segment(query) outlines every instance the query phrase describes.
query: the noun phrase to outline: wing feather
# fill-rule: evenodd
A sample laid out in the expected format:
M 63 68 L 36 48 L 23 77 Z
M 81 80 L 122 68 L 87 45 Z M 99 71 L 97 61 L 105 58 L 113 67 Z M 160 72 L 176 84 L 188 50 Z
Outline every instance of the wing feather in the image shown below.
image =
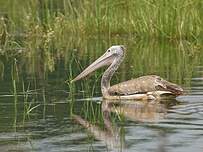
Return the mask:
M 169 91 L 173 94 L 181 94 L 183 90 L 182 89 L 182 88 L 175 84 L 167 81 L 158 76 L 154 75 L 147 75 L 149 76 L 144 76 L 134 79 L 119 83 L 110 87 L 109 92 L 112 95 L 129 95 L 134 94 L 151 92 L 156 91 Z

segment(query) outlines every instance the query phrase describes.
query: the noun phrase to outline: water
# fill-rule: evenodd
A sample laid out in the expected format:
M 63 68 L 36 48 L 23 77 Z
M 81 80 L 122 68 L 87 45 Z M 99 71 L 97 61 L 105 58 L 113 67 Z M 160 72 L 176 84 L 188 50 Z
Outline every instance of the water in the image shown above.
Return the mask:
M 177 43 L 166 41 L 137 41 L 133 39 L 113 39 L 111 42 L 106 39 L 92 39 L 83 44 L 73 41 L 67 50 L 61 52 L 57 52 L 59 57 L 54 59 L 52 64 L 50 64 L 51 59 L 43 56 L 28 56 L 24 53 L 15 58 L 12 56 L 6 57 L 1 55 L 0 66 L 1 71 L 0 92 L 0 151 L 4 152 L 9 151 L 48 151 L 52 152 L 61 151 L 134 151 L 187 152 L 193 151 L 198 152 L 203 151 L 203 76 L 203 63 L 202 59 L 203 55 L 202 50 L 196 50 L 185 42 Z M 107 105 L 101 98 L 100 85 L 100 77 L 103 70 L 100 70 L 84 81 L 80 81 L 73 84 L 65 83 L 66 80 L 70 80 L 75 76 L 85 67 L 98 57 L 108 48 L 109 44 L 125 44 L 128 49 L 125 60 L 111 82 L 114 83 L 143 75 L 152 74 L 160 75 L 166 79 L 180 84 L 184 89 L 186 93 L 182 96 L 175 99 L 169 99 L 158 102 L 138 102 L 122 101 L 122 105 L 114 104 Z

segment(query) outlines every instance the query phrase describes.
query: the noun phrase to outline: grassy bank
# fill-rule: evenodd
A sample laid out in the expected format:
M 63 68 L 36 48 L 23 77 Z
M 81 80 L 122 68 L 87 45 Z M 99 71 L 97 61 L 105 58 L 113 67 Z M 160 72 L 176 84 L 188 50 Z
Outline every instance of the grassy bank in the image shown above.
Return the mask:
M 188 38 L 198 39 L 202 33 L 202 21 L 203 17 L 202 12 L 203 8 L 203 4 L 202 0 L 155 0 L 117 0 L 119 1 L 108 0 L 104 1 L 100 0 L 82 0 L 78 1 L 64 0 L 30 0 L 26 1 L 20 0 L 10 0 L 6 1 L 0 0 L 0 12 L 2 17 L 1 20 L 1 32 L 5 30 L 12 35 L 18 36 L 22 34 L 30 39 L 35 36 L 49 39 L 53 34 L 56 41 L 65 39 L 67 35 L 73 34 L 76 35 L 95 36 L 95 34 L 99 34 L 112 36 L 116 35 L 125 34 L 132 35 L 140 38 L 145 37 L 157 38 L 161 37 L 175 39 L 190 39 Z
M 43 60 L 49 60 L 47 65 L 53 72 L 53 55 L 58 57 L 63 55 L 64 50 L 71 49 L 66 47 L 73 41 L 78 41 L 78 43 L 84 43 L 85 40 L 91 38 L 104 39 L 108 39 L 110 46 L 111 44 L 111 39 L 118 37 L 136 39 L 167 39 L 175 41 L 180 40 L 187 40 L 195 46 L 199 47 L 201 44 L 203 32 L 202 31 L 203 27 L 202 23 L 203 17 L 202 12 L 203 8 L 203 4 L 202 0 L 155 0 L 116 0 L 118 1 L 108 0 L 104 1 L 100 0 L 82 0 L 78 1 L 64 0 L 6 0 L 8 1 L 0 0 L 0 54 L 12 56 L 16 56 L 26 50 L 26 56 L 30 57 L 35 56 L 44 56 Z M 74 45 L 77 49 L 77 44 Z

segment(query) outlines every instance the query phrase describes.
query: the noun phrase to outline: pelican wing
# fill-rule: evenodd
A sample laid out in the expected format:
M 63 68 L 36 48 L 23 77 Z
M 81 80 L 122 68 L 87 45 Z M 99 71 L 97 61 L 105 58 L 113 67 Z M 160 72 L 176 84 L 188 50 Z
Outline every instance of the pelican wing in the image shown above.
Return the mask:
M 150 75 L 148 76 L 144 76 L 134 79 L 123 82 L 115 85 L 111 86 L 109 90 L 109 94 L 114 95 L 127 95 L 140 93 L 144 93 L 156 91 L 168 91 L 175 95 L 179 95 L 183 93 L 183 89 L 179 86 L 173 83 L 169 82 L 158 76 L 154 75 Z

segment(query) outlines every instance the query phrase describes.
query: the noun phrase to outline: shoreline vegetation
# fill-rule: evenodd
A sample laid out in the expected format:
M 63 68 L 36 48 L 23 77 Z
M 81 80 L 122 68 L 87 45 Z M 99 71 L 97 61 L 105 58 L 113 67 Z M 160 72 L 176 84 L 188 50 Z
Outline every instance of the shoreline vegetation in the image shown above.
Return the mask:
M 49 64 L 53 64 L 52 54 L 54 53 L 57 57 L 63 54 L 64 50 L 71 49 L 66 46 L 73 42 L 75 43 L 75 48 L 82 45 L 86 46 L 83 41 L 86 41 L 93 38 L 100 39 L 105 39 L 109 41 L 107 47 L 111 45 L 112 39 L 120 38 L 132 41 L 151 41 L 168 40 L 171 42 L 179 43 L 181 41 L 185 41 L 193 48 L 202 49 L 203 21 L 203 0 L 116 0 L 118 1 L 108 0 L 104 1 L 100 0 L 19 0 L 0 0 L 0 55 L 12 56 L 16 57 L 25 50 L 28 52 L 26 56 L 33 56 L 40 53 L 49 56 Z
M 202 24 L 203 17 L 202 13 L 203 7 L 203 0 L 155 0 L 117 0 L 119 1 L 108 0 L 104 1 L 100 0 L 41 0 L 6 0 L 8 1 L 0 0 L 0 54 L 10 53 L 9 49 L 14 49 L 18 52 L 24 48 L 30 50 L 39 50 L 49 54 L 53 49 L 60 50 L 66 48 L 67 42 L 70 38 L 77 40 L 81 38 L 85 39 L 103 37 L 110 40 L 116 37 L 124 37 L 138 40 L 149 39 L 153 39 L 157 40 L 164 39 L 172 41 L 178 41 L 185 40 L 197 47 L 201 46 L 203 31 L 203 22 Z
M 203 8 L 203 4 L 202 0 L 155 0 L 117 0 L 119 1 L 108 0 L 104 1 L 100 0 L 82 0 L 78 1 L 68 0 L 30 0 L 26 1 L 20 0 L 10 0 L 6 1 L 0 0 L 0 13 L 1 19 L 0 23 L 1 39 L 1 44 L 8 39 L 15 39 L 19 37 L 24 37 L 23 41 L 27 41 L 38 38 L 43 39 L 43 38 L 50 39 L 54 37 L 55 44 L 64 39 L 67 39 L 65 35 L 74 36 L 94 36 L 99 34 L 109 36 L 122 35 L 126 35 L 139 38 L 162 38 L 178 40 L 183 39 L 189 39 L 198 40 L 202 35 L 202 28 L 203 26 L 202 21 L 203 17 L 202 12 Z

